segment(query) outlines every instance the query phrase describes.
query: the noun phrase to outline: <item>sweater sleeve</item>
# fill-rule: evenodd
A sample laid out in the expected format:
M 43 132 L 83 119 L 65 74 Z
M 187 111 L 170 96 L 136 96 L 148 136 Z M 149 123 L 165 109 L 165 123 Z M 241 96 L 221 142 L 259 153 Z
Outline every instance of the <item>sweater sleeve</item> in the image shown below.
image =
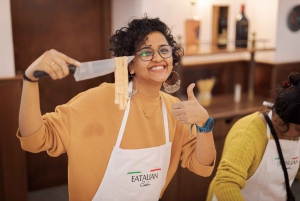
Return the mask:
M 43 151 L 47 151 L 48 154 L 55 157 L 67 152 L 69 145 L 70 147 L 71 137 L 75 133 L 80 134 L 84 129 L 89 128 L 87 125 L 91 124 L 92 120 L 95 119 L 95 106 L 104 105 L 107 100 L 104 96 L 101 96 L 101 94 L 105 94 L 110 95 L 114 90 L 113 86 L 109 84 L 103 83 L 99 87 L 95 87 L 88 90 L 80 93 L 74 97 L 67 103 L 56 107 L 54 112 L 46 113 L 43 117 L 43 122 L 41 127 L 34 133 L 26 137 L 21 137 L 19 129 L 17 132 L 17 137 L 20 139 L 23 150 L 35 153 Z
M 223 200 L 240 201 L 244 200 L 244 199 L 240 191 L 242 189 L 245 187 L 245 183 L 248 177 L 248 171 L 254 159 L 256 150 L 255 147 L 255 141 L 252 134 L 245 131 L 235 131 L 237 132 L 232 132 L 226 143 L 227 148 L 224 152 L 217 171 L 215 179 L 215 194 L 218 200 Z
M 202 164 L 197 160 L 196 155 L 196 150 L 195 152 L 196 145 L 197 135 L 195 131 L 191 134 L 190 133 L 190 125 L 184 125 L 183 128 L 183 135 L 182 146 L 181 161 L 181 165 L 183 168 L 187 168 L 191 171 L 198 175 L 202 176 L 207 177 L 211 175 L 215 165 L 215 158 L 213 163 L 211 166 L 207 166 Z
M 70 141 L 69 129 L 69 125 L 68 110 L 66 105 L 63 105 L 56 107 L 55 112 L 49 113 L 43 115 L 43 124 L 36 132 L 29 136 L 23 137 L 20 134 L 18 129 L 17 136 L 20 140 L 22 149 L 33 153 L 37 153 L 43 151 L 47 151 L 48 154 L 55 157 L 61 154 L 66 152 L 67 147 Z

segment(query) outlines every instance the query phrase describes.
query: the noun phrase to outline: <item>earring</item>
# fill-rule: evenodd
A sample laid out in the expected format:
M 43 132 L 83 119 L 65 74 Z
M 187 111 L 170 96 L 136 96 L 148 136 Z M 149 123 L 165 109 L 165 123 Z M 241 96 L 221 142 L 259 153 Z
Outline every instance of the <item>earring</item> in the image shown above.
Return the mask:
M 172 71 L 171 76 L 172 77 L 174 73 L 176 73 L 178 77 L 178 79 L 176 83 L 172 85 L 170 85 L 165 82 L 163 83 L 164 89 L 167 93 L 173 93 L 179 90 L 181 82 L 180 78 L 179 80 L 179 75 L 176 71 Z
M 131 71 L 129 77 L 132 77 L 132 81 L 134 79 L 136 82 L 136 89 L 131 91 L 129 91 L 128 97 L 131 98 L 133 98 L 136 93 L 137 93 L 137 89 L 138 85 L 137 81 L 134 76 L 134 73 L 131 73 Z

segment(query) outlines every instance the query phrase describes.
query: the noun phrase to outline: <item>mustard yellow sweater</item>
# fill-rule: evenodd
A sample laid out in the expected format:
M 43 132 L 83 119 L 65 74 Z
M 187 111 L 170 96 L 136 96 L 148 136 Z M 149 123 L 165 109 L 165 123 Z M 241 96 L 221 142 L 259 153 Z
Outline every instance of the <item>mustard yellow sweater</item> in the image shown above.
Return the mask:
M 21 142 L 22 148 L 27 151 L 37 153 L 35 152 L 47 151 L 48 155 L 56 157 L 64 153 L 68 153 L 68 173 L 69 195 L 70 200 L 91 200 L 95 194 L 102 180 L 111 154 L 112 149 L 115 144 L 120 127 L 124 112 L 118 109 L 118 105 L 114 104 L 114 84 L 104 83 L 98 87 L 91 89 L 79 94 L 66 104 L 57 107 L 54 113 L 48 113 L 43 116 L 43 124 L 37 132 L 27 137 L 20 137 L 19 131 L 17 134 Z M 148 120 L 143 114 L 142 108 L 136 96 L 131 99 L 131 106 L 124 135 L 120 147 L 126 149 L 131 149 L 146 148 L 165 144 L 165 140 L 163 120 L 160 97 L 154 98 L 145 97 L 139 94 L 142 104 L 150 118 Z M 172 143 L 171 158 L 169 169 L 167 175 L 166 183 L 161 192 L 161 196 L 175 172 L 178 166 L 179 161 L 181 160 L 181 166 L 190 170 L 198 175 L 209 176 L 212 172 L 214 166 L 204 166 L 197 161 L 195 154 L 196 138 L 196 134 L 191 135 L 189 129 L 189 125 L 183 125 L 172 116 L 171 109 L 171 105 L 180 100 L 163 92 L 160 92 L 166 106 L 168 118 L 170 139 Z
M 255 172 L 259 165 L 264 154 L 268 139 L 266 134 L 267 128 L 259 116 L 259 112 L 256 112 L 243 118 L 236 122 L 229 132 L 226 139 L 221 160 L 219 164 L 215 178 L 211 182 L 207 198 L 207 201 L 211 201 L 214 193 L 219 201 L 243 201 L 244 199 L 239 191 L 244 188 L 246 180 L 250 178 Z M 298 170 L 296 178 L 299 179 L 300 175 Z

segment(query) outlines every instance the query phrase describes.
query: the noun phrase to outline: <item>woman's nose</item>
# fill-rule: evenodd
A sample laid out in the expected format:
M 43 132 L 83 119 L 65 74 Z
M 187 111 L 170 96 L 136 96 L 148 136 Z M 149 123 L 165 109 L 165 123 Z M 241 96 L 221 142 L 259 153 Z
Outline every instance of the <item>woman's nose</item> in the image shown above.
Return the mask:
M 158 51 L 154 51 L 153 54 L 152 62 L 153 61 L 154 61 L 158 62 L 162 60 L 163 60 L 163 59 L 159 53 Z

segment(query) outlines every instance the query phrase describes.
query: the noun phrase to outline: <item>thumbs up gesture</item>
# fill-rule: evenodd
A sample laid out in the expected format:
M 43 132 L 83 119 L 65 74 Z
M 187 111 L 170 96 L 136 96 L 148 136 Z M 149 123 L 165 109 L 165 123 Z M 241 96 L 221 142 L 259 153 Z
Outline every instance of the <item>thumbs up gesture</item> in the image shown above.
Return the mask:
M 188 100 L 172 104 L 172 113 L 177 120 L 184 124 L 193 124 L 195 123 L 200 126 L 204 126 L 205 123 L 209 116 L 207 112 L 200 104 L 196 98 L 193 91 L 195 84 L 193 83 L 188 86 L 187 90 Z

